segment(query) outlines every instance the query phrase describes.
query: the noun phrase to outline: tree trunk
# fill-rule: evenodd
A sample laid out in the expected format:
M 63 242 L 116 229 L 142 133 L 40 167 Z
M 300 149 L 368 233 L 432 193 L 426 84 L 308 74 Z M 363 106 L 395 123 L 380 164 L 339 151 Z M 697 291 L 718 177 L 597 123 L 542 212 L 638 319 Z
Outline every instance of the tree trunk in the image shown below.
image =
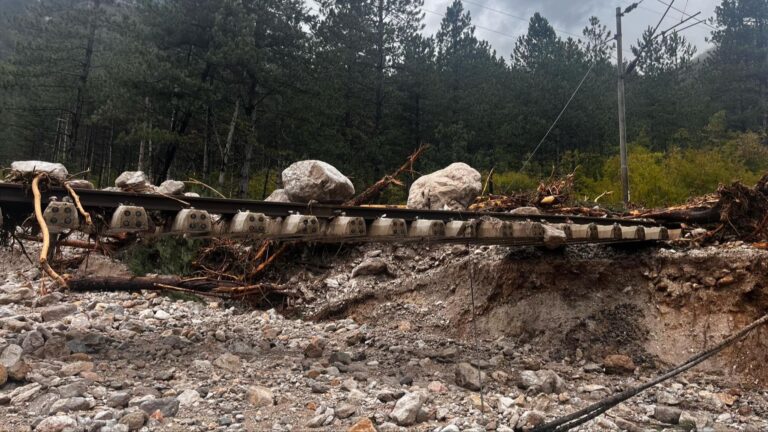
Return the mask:
M 222 151 L 222 158 L 218 181 L 219 186 L 223 186 L 225 179 L 225 174 L 228 163 L 237 120 L 239 109 L 239 105 L 240 103 L 239 98 L 236 102 L 233 114 L 224 148 Z
M 238 195 L 239 198 L 246 198 L 249 187 L 251 163 L 252 161 L 254 148 L 257 143 L 257 110 L 254 105 L 251 115 L 251 133 L 247 141 L 247 145 L 245 157 L 243 164 L 241 168 Z
M 209 169 L 209 152 L 211 137 L 211 114 L 212 112 L 210 102 L 206 108 L 206 115 L 205 126 L 203 155 L 202 168 L 202 173 L 203 177 L 207 176 Z
M 147 136 L 148 97 L 145 97 L 144 106 L 145 106 L 144 117 L 142 128 L 142 136 L 140 142 L 139 152 L 138 159 L 137 171 L 143 171 L 144 166 L 145 146 L 145 140 Z
M 384 18 L 384 0 L 378 0 L 377 41 L 377 53 L 376 76 L 375 99 L 374 130 L 374 137 L 378 136 L 381 124 L 383 112 L 383 106 L 384 94 L 383 87 L 386 56 L 385 57 Z
M 148 170 L 147 174 L 148 178 L 152 178 L 153 166 L 153 144 L 151 136 L 152 132 L 153 122 L 150 117 L 149 124 L 149 130 L 150 134 L 148 140 L 148 158 L 150 162 L 148 164 Z
M 93 8 L 92 15 L 89 26 L 88 38 L 86 44 L 85 54 L 82 64 L 82 69 L 77 82 L 75 102 L 75 109 L 72 118 L 72 127 L 68 146 L 64 157 L 65 161 L 70 161 L 74 156 L 74 151 L 76 146 L 83 108 L 85 95 L 85 91 L 92 64 L 92 58 L 96 32 L 98 24 L 97 14 L 102 0 L 92 0 Z
M 114 134 L 114 121 L 111 126 L 110 135 L 107 152 L 107 177 L 110 178 L 111 176 L 112 154 Z

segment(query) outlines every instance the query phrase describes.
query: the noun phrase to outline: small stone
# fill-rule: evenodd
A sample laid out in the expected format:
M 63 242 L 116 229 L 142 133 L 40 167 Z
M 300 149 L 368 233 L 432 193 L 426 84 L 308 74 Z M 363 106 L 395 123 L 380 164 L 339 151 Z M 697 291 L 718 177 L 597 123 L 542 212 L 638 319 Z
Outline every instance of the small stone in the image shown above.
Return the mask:
M 439 393 L 444 393 L 448 391 L 448 388 L 442 383 L 438 381 L 433 381 L 428 384 L 427 388 L 430 392 Z
M 310 358 L 318 358 L 322 357 L 323 352 L 326 342 L 324 339 L 317 337 L 312 337 L 309 344 L 305 347 L 304 352 L 305 357 Z
M 187 407 L 192 406 L 196 403 L 202 400 L 199 393 L 195 390 L 191 389 L 187 389 L 177 396 L 177 398 L 181 407 Z
M 678 424 L 682 413 L 681 409 L 674 407 L 667 406 L 661 405 L 657 405 L 654 410 L 653 417 L 660 421 L 664 423 L 671 424 Z
M 322 394 L 326 393 L 330 390 L 329 386 L 326 385 L 318 382 L 313 382 L 310 386 L 312 394 L 313 393 L 318 394 Z
M 733 284 L 735 282 L 735 278 L 731 275 L 726 275 L 717 280 L 717 286 L 721 287 Z
M 157 310 L 154 314 L 154 318 L 162 321 L 167 320 L 171 318 L 171 315 L 165 311 L 161 309 Z
M 114 408 L 122 408 L 128 405 L 128 403 L 131 398 L 130 394 L 126 392 L 117 392 L 113 393 L 108 397 L 106 402 L 107 406 Z
M 72 397 L 58 400 L 52 404 L 50 408 L 50 412 L 55 413 L 63 412 L 66 413 L 76 411 L 82 411 L 90 409 L 91 406 L 88 400 L 82 397 Z
M 153 415 L 156 411 L 160 411 L 163 417 L 171 417 L 175 416 L 179 408 L 179 401 L 174 397 L 168 397 L 164 398 L 160 398 L 142 402 L 139 406 L 140 409 L 149 415 Z
M 0 355 L 0 365 L 5 367 L 7 376 L 15 380 L 23 380 L 28 372 L 28 367 L 22 357 L 23 349 L 20 345 L 10 344 L 4 349 Z
M 32 331 L 27 333 L 21 346 L 24 353 L 27 354 L 33 353 L 36 350 L 44 346 L 45 342 L 43 335 L 37 331 Z
M 230 353 L 225 353 L 214 360 L 213 365 L 228 371 L 231 372 L 237 372 L 241 369 L 242 365 L 240 357 Z
M 27 408 L 27 412 L 32 413 L 32 415 L 47 415 L 51 413 L 50 408 L 56 401 L 60 399 L 60 396 L 54 393 L 44 393 L 37 397 L 32 401 L 29 404 Z
M 16 388 L 8 395 L 10 398 L 10 402 L 15 405 L 23 403 L 31 399 L 41 390 L 42 386 L 37 383 L 32 383 L 21 387 Z
M 331 354 L 329 358 L 329 362 L 333 364 L 334 363 L 341 363 L 347 365 L 352 364 L 352 359 L 350 354 L 345 352 L 340 352 L 338 351 Z
M 385 274 L 392 274 L 386 261 L 381 258 L 368 258 L 355 267 L 352 272 L 352 277 L 354 278 L 360 276 L 374 275 Z
M 250 386 L 246 393 L 248 401 L 255 407 L 263 407 L 270 406 L 274 404 L 274 396 L 273 392 L 269 389 L 265 387 L 255 386 Z
M 474 391 L 479 391 L 481 388 L 481 380 L 485 381 L 484 373 L 479 372 L 478 370 L 468 363 L 459 363 L 455 369 L 455 381 L 458 386 Z M 481 379 L 481 373 L 483 376 Z
M 523 206 L 525 207 L 520 207 L 510 210 L 509 213 L 515 215 L 521 215 L 532 216 L 539 215 L 542 213 L 541 212 L 538 208 L 530 206 Z
M 59 372 L 59 376 L 65 377 L 72 376 L 85 372 L 92 371 L 95 365 L 91 362 L 85 361 L 77 361 L 65 365 L 61 368 Z
M 527 411 L 522 414 L 517 422 L 516 429 L 529 430 L 540 425 L 544 423 L 545 419 L 545 414 L 537 411 Z
M 73 304 L 67 303 L 51 306 L 40 309 L 40 313 L 42 318 L 44 322 L 49 322 L 59 320 L 67 316 L 77 312 L 77 306 Z
M 2 387 L 8 380 L 8 373 L 7 369 L 4 365 L 0 364 L 0 387 Z
M 633 361 L 629 356 L 619 354 L 607 355 L 603 361 L 603 366 L 607 373 L 622 374 L 635 372 L 636 366 Z
M 73 418 L 68 416 L 58 415 L 43 419 L 35 428 L 35 432 L 61 432 L 67 429 L 73 429 L 77 427 L 77 421 Z
M 357 411 L 357 407 L 351 404 L 346 403 L 342 403 L 335 408 L 335 412 L 336 416 L 340 419 L 345 419 L 354 415 Z
M 416 392 L 410 392 L 412 393 L 407 393 L 397 401 L 394 408 L 390 414 L 390 418 L 394 420 L 399 426 L 408 426 L 412 425 L 416 422 L 419 411 L 424 401 L 422 396 Z
M 60 387 L 58 388 L 59 394 L 62 398 L 66 398 L 79 397 L 84 395 L 87 390 L 87 384 L 83 381 L 78 381 Z
M 370 418 L 364 417 L 358 421 L 347 430 L 347 432 L 377 432 L 376 428 L 375 428 L 373 423 Z
M 133 411 L 126 414 L 120 418 L 119 423 L 127 426 L 130 431 L 136 431 L 142 428 L 147 419 L 147 415 L 142 411 Z

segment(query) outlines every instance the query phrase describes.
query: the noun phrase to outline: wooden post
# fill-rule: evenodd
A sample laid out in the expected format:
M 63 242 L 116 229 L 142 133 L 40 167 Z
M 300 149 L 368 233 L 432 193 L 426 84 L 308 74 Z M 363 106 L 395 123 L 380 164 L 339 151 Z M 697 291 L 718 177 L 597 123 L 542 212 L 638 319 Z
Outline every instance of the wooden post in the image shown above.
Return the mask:
M 620 173 L 622 188 L 622 200 L 625 208 L 629 205 L 629 200 L 628 168 L 627 159 L 626 135 L 625 114 L 624 70 L 623 65 L 621 19 L 622 15 L 621 8 L 617 6 L 616 11 L 616 30 L 617 52 L 618 99 L 618 114 L 619 128 L 620 150 L 620 161 L 621 169 Z

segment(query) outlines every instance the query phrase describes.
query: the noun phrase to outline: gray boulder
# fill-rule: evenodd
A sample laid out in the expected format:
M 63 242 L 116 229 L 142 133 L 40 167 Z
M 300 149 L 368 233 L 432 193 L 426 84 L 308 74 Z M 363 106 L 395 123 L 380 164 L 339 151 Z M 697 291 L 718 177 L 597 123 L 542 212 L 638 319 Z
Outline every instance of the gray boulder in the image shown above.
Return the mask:
M 167 195 L 181 195 L 184 193 L 185 185 L 182 181 L 172 180 L 166 180 L 160 184 L 156 191 L 159 193 Z
M 36 160 L 31 160 L 27 161 L 16 161 L 11 164 L 11 170 L 15 171 L 24 176 L 31 176 L 40 173 L 47 173 L 48 176 L 58 181 L 63 182 L 68 177 L 68 172 L 65 166 L 59 163 L 54 163 Z
M 454 163 L 445 168 L 421 177 L 414 182 L 410 189 L 407 204 L 407 208 L 439 210 L 465 210 L 481 192 L 482 186 L 480 173 L 465 163 Z
M 23 349 L 20 345 L 10 344 L 4 349 L 0 355 L 0 363 L 5 367 L 8 377 L 15 380 L 20 381 L 24 379 L 29 370 L 29 367 L 23 359 Z
M 457 364 L 455 371 L 455 383 L 459 386 L 474 391 L 479 391 L 481 388 L 481 380 L 485 382 L 485 374 L 479 371 L 467 362 Z
M 286 189 L 275 189 L 265 200 L 265 201 L 272 202 L 291 202 L 285 190 Z
M 545 246 L 549 249 L 555 249 L 565 244 L 567 240 L 567 236 L 564 231 L 553 226 L 547 224 L 543 224 L 544 232 L 544 242 Z
M 354 278 L 360 276 L 370 275 L 387 274 L 392 274 L 386 261 L 380 258 L 368 258 L 355 267 L 352 272 L 352 277 Z
M 75 179 L 73 180 L 67 181 L 67 184 L 71 187 L 75 189 L 86 189 L 91 190 L 95 189 L 93 183 L 87 180 L 81 179 Z
M 126 171 L 118 176 L 115 181 L 115 186 L 124 191 L 143 192 L 152 191 L 152 186 L 144 172 L 140 171 Z
M 396 422 L 399 426 L 409 426 L 416 423 L 419 411 L 425 399 L 417 391 L 412 393 L 407 393 L 397 401 L 393 410 L 390 414 L 390 418 Z
M 35 428 L 35 432 L 60 432 L 66 429 L 72 430 L 77 427 L 77 421 L 73 418 L 68 416 L 58 415 L 56 416 L 48 417 L 42 420 Z
M 282 183 L 290 201 L 303 203 L 312 201 L 325 202 L 342 202 L 354 196 L 355 190 L 351 181 L 334 167 L 326 162 L 315 160 L 306 160 L 293 163 L 282 172 Z

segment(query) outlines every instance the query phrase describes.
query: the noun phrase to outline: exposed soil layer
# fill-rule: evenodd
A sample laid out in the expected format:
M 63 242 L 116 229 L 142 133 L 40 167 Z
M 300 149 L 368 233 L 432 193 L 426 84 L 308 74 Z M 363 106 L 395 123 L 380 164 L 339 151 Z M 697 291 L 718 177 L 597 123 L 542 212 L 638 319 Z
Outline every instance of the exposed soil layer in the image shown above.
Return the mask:
M 380 255 L 388 261 L 396 277 L 348 278 L 343 264 L 321 276 L 341 283 L 341 289 L 328 292 L 327 286 L 314 287 L 319 292 L 324 291 L 323 305 L 338 303 L 334 317 L 350 317 L 359 322 L 376 323 L 405 320 L 430 332 L 469 341 L 471 334 L 471 305 L 470 286 L 474 287 L 478 337 L 486 341 L 508 338 L 547 353 L 554 360 L 581 358 L 600 362 L 608 354 L 628 354 L 639 365 L 656 368 L 679 362 L 717 343 L 724 337 L 768 312 L 768 301 L 766 253 L 741 244 L 684 251 L 644 249 L 582 247 L 553 252 L 526 248 L 479 247 L 470 254 L 464 246 L 438 248 L 420 256 L 414 249 L 393 247 Z M 768 367 L 763 360 L 768 336 L 768 330 L 762 328 L 743 342 L 703 365 L 705 369 L 739 377 L 746 383 L 760 385 L 768 380 Z M 392 301 L 408 305 L 408 313 L 393 318 L 387 305 Z M 353 266 L 363 259 L 351 257 L 347 265 Z M 469 267 L 474 270 L 471 284 Z

